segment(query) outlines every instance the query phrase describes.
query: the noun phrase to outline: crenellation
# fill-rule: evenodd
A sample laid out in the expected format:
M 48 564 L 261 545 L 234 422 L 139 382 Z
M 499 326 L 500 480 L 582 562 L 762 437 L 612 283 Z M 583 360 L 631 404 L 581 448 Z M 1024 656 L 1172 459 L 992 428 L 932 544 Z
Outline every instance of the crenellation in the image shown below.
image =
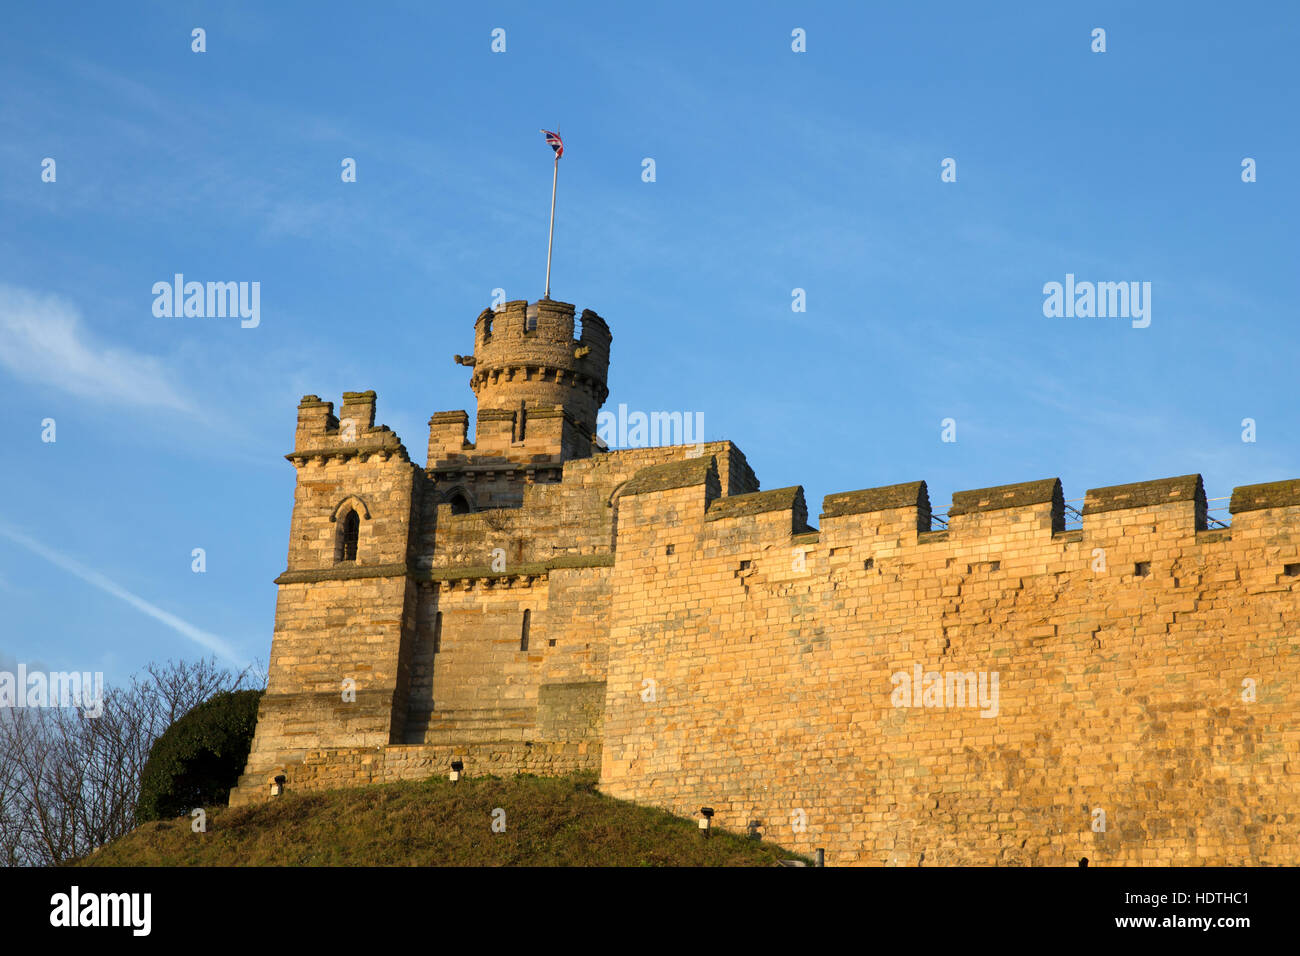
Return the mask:
M 1064 499 L 1060 479 L 1054 478 L 954 493 L 948 513 L 948 528 L 955 534 L 970 536 L 985 534 L 992 536 L 1015 525 L 1028 525 L 1054 533 L 1064 530 Z
M 372 389 L 361 392 L 344 392 L 342 407 L 339 414 L 340 423 L 353 422 L 358 430 L 368 430 L 374 427 L 376 394 Z
M 595 312 L 589 309 L 584 309 L 580 316 L 581 332 L 579 339 L 579 348 L 574 351 L 578 358 L 586 357 L 592 368 L 608 368 L 612 335 L 606 321 Z M 581 356 L 576 354 L 582 352 Z
M 802 534 L 810 530 L 807 521 L 807 508 L 801 486 L 717 498 L 710 503 L 705 520 L 712 521 L 752 516 L 774 512 L 788 513 L 790 533 L 794 535 Z
M 1116 512 L 1126 512 L 1119 519 L 1122 524 L 1145 524 L 1148 519 L 1158 519 L 1162 523 L 1185 523 L 1190 518 L 1190 533 L 1207 529 L 1207 503 L 1201 475 L 1197 474 L 1088 490 L 1083 511 L 1085 530 L 1092 526 L 1111 524 L 1106 519 L 1090 522 L 1089 517 Z
M 464 457 L 467 453 L 475 451 L 475 444 L 468 441 L 469 415 L 464 410 L 435 412 L 428 422 L 430 429 L 427 460 L 431 468 L 437 463 Z
M 518 411 L 509 409 L 480 408 L 477 415 L 475 430 L 475 445 L 476 457 L 496 456 L 508 459 L 517 431 Z
M 333 403 L 321 400 L 317 395 L 304 395 L 298 407 L 298 418 L 294 445 L 295 449 L 313 448 L 325 444 L 325 435 L 338 431 L 338 420 L 333 413 Z

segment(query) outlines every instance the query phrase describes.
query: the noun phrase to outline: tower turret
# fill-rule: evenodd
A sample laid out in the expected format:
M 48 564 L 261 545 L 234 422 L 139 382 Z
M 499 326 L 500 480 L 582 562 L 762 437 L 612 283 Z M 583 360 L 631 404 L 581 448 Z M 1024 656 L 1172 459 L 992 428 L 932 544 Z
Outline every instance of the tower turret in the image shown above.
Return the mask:
M 476 451 L 500 450 L 503 439 L 508 447 L 523 442 L 529 452 L 561 455 L 563 459 L 589 457 L 599 409 L 609 393 L 606 383 L 611 335 L 605 321 L 589 309 L 581 314 L 581 335 L 575 339 L 575 308 L 572 304 L 546 299 L 534 303 L 518 300 L 506 303 L 500 311 L 484 310 L 476 321 L 473 357 L 456 356 L 459 362 L 472 367 L 471 385 L 478 402 L 478 422 Z M 530 440 L 535 435 L 542 443 Z
M 476 321 L 474 363 L 471 385 L 477 397 L 479 409 L 517 410 L 522 402 L 527 408 L 559 406 L 594 434 L 597 412 L 609 393 L 606 384 L 611 336 L 606 323 L 592 310 L 583 310 L 581 338 L 575 338 L 575 306 L 549 299 L 533 303 L 519 300 L 506 303 L 499 313 L 484 309 Z
M 456 363 L 472 368 L 470 382 L 478 403 L 474 441 L 467 441 L 468 416 L 461 412 L 438 412 L 430 422 L 429 474 L 443 490 L 441 499 L 454 504 L 464 500 L 472 510 L 509 503 L 519 498 L 519 480 L 543 482 L 559 479 L 564 461 L 593 455 L 598 413 L 608 395 L 607 378 L 612 336 L 605 321 L 593 310 L 582 311 L 580 334 L 575 338 L 575 306 L 546 298 L 532 304 L 522 299 L 508 302 L 498 310 L 486 309 L 476 319 L 473 355 L 455 355 Z

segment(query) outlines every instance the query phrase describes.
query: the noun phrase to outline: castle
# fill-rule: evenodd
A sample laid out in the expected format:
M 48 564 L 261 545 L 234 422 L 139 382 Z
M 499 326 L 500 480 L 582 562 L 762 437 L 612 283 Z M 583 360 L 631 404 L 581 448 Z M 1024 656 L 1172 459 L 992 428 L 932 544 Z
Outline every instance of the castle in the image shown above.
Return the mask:
M 730 442 L 606 451 L 594 434 L 605 397 L 612 333 L 599 315 L 561 302 L 545 299 L 481 312 L 467 365 L 478 406 L 473 443 L 464 410 L 431 416 L 426 467 L 414 463 L 397 435 L 376 423 L 375 392 L 345 392 L 340 410 L 310 394 L 301 400 L 291 461 L 298 472 L 286 570 L 281 574 L 268 682 L 246 771 L 231 794 L 232 806 L 271 799 L 273 794 L 443 775 L 458 760 L 467 774 L 599 772 L 602 792 L 694 817 L 707 804 L 716 824 L 808 852 L 824 847 L 829 864 L 1300 864 L 1300 479 L 1235 488 L 1230 527 L 1209 527 L 1203 482 L 1194 475 L 1089 490 L 1075 529 L 1057 478 L 956 493 L 943 526 L 921 481 L 826 496 L 814 530 L 800 487 L 762 491 L 742 452 Z

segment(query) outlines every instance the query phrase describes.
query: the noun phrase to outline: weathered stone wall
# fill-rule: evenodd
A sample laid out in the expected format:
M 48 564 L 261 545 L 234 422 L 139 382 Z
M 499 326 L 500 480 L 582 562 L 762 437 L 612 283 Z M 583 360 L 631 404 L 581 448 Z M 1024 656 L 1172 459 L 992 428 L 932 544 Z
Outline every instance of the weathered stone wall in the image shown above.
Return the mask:
M 605 323 L 585 317 L 583 338 L 572 339 L 572 309 L 546 307 L 534 334 L 522 309 L 511 308 L 489 342 L 486 313 L 477 327 L 479 426 L 493 432 L 480 448 L 465 440 L 465 413 L 438 413 L 431 424 L 429 468 L 413 466 L 396 434 L 375 424 L 374 392 L 345 393 L 341 411 L 311 395 L 301 402 L 292 461 L 298 470 L 287 570 L 281 575 L 268 685 L 249 762 L 232 804 L 268 799 L 271 778 L 283 774 L 289 791 L 428 777 L 463 759 L 468 774 L 600 770 L 605 792 L 688 815 L 712 805 L 716 824 L 741 831 L 755 821 L 765 837 L 804 851 L 825 847 L 830 864 L 1075 864 L 1300 863 L 1300 737 L 1293 694 L 1300 668 L 1300 480 L 1236 488 L 1231 529 L 1207 530 L 1205 494 L 1198 475 L 1088 491 L 1081 528 L 1067 530 L 1061 485 L 1055 478 L 955 494 L 946 527 L 935 527 L 923 481 L 827 496 L 814 531 L 800 487 L 763 491 L 741 452 L 728 442 L 592 453 L 574 422 L 599 408 L 608 344 Z M 347 512 L 359 514 L 355 558 L 339 548 Z M 511 434 L 518 402 L 538 413 L 524 441 Z
M 600 765 L 600 744 L 598 739 L 587 740 L 469 743 L 450 745 L 391 746 L 375 748 L 345 748 L 310 751 L 289 768 L 285 792 L 300 792 L 347 788 L 448 775 L 453 760 L 462 761 L 466 776 L 507 776 L 519 773 L 556 776 L 582 771 L 596 771 Z M 231 791 L 230 806 L 239 806 L 268 801 L 272 774 L 250 774 L 241 777 L 241 787 Z
M 472 579 L 446 583 L 428 592 L 434 599 L 425 616 L 441 615 L 440 649 L 433 654 L 432 626 L 423 631 L 417 644 L 417 660 L 425 651 L 431 655 L 431 696 L 425 699 L 430 709 L 448 710 L 534 706 L 546 654 L 547 649 L 549 587 L 546 579 L 523 580 L 507 578 L 499 582 Z M 525 611 L 530 619 L 527 649 L 521 644 Z
M 286 456 L 298 469 L 287 568 L 281 576 L 266 693 L 260 705 L 258 726 L 247 770 L 263 774 L 300 759 L 309 748 L 379 746 L 401 741 L 408 695 L 410 647 L 414 636 L 417 592 L 407 573 L 411 521 L 418 512 L 420 472 L 390 429 L 374 426 L 374 392 L 347 393 L 337 418 L 332 404 L 307 395 L 300 404 L 294 451 Z M 355 557 L 343 560 L 338 552 L 347 512 L 359 516 Z
M 622 499 L 615 561 L 601 787 L 610 794 L 693 816 L 703 804 L 716 808 L 715 824 L 739 830 L 756 819 L 766 837 L 806 852 L 824 846 L 830 864 L 1075 864 L 1082 856 L 1101 864 L 1300 863 L 1300 738 L 1293 693 L 1300 667 L 1300 481 L 1236 490 L 1232 529 L 1206 532 L 1204 494 L 1196 477 L 1089 491 L 1082 530 L 1063 531 L 1060 484 L 1051 480 L 957 495 L 948 531 L 932 531 L 924 483 L 827 497 L 819 534 L 800 533 L 801 494 L 716 500 L 716 475 L 666 466 L 646 472 Z M 973 706 L 931 696 L 900 691 L 919 666 L 923 691 L 929 674 L 998 676 L 997 708 Z M 1243 700 L 1244 681 L 1254 681 L 1254 701 Z
M 436 494 L 423 494 L 419 525 L 415 535 L 415 561 L 423 567 L 489 567 L 493 549 L 503 548 L 509 567 L 520 563 L 541 562 L 562 555 L 611 554 L 620 488 L 644 467 L 676 461 L 716 457 L 725 494 L 742 494 L 758 490 L 758 482 L 741 452 L 729 441 L 684 445 L 634 449 L 623 449 L 563 463 L 562 481 L 521 485 L 519 505 L 458 514 Z
M 433 477 L 410 463 L 398 437 L 375 421 L 374 392 L 346 393 L 341 411 L 311 395 L 302 400 L 292 460 L 298 469 L 288 567 L 280 577 L 269 684 L 239 799 L 266 799 L 269 779 L 283 773 L 292 789 L 349 778 L 332 776 L 319 753 L 356 751 L 366 774 L 376 773 L 376 754 L 388 745 L 423 746 L 476 745 L 496 769 L 511 768 L 510 754 L 523 755 L 515 770 L 537 765 L 532 746 L 598 742 L 603 709 L 609 622 L 610 572 L 620 490 L 646 465 L 687 461 L 721 463 L 728 491 L 753 491 L 758 485 L 741 452 L 728 442 L 617 451 L 560 463 L 556 481 L 535 483 L 529 459 L 489 467 L 478 461 L 477 483 L 492 482 L 495 496 L 516 487 L 520 506 L 457 515 L 436 491 Z M 356 557 L 340 558 L 340 535 L 349 509 L 360 516 Z M 431 424 L 431 447 L 439 429 L 460 430 L 465 418 L 442 413 Z M 528 617 L 528 647 L 522 646 L 524 612 Z

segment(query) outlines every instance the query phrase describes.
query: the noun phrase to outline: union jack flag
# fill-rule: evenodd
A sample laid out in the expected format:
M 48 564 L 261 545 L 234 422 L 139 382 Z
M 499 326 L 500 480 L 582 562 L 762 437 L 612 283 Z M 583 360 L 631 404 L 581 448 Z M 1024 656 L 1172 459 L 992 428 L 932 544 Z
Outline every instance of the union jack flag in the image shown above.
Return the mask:
M 558 133 L 545 130 L 539 130 L 546 136 L 546 143 L 552 147 L 555 153 L 557 159 L 563 156 L 564 152 L 564 145 L 562 140 Z

